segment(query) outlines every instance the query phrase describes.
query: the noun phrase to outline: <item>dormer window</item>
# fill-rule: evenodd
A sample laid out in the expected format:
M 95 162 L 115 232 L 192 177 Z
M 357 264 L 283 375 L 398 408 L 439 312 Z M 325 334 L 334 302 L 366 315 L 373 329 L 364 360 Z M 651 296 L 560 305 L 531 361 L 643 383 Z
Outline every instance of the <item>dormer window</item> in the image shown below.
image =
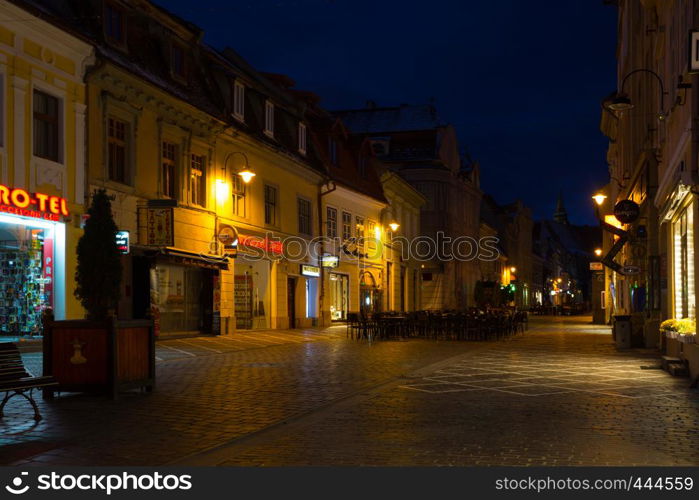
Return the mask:
M 307 128 L 305 124 L 299 122 L 298 135 L 298 151 L 304 156 L 307 152 Z
M 103 27 L 106 40 L 115 45 L 124 47 L 126 40 L 126 16 L 124 10 L 111 2 L 105 2 L 104 9 Z
M 265 101 L 265 120 L 264 133 L 270 137 L 274 137 L 274 105 L 269 101 Z
M 236 81 L 234 84 L 233 107 L 233 116 L 240 121 L 244 121 L 244 108 L 245 90 L 245 86 L 241 83 Z
M 170 59 L 171 65 L 171 72 L 174 77 L 185 82 L 187 79 L 186 67 L 185 60 L 185 52 L 184 47 L 174 41 L 171 45 L 171 55 Z
M 328 145 L 329 158 L 332 165 L 337 165 L 337 142 L 334 138 L 329 138 Z

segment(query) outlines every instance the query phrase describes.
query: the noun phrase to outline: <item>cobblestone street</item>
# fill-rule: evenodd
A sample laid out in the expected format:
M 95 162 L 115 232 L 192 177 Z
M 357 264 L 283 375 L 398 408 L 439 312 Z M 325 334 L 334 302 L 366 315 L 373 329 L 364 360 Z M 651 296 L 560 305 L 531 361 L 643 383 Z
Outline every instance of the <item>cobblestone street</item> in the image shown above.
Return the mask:
M 0 422 L 0 461 L 4 464 L 156 465 L 168 463 L 210 465 L 699 465 L 699 391 L 688 389 L 689 380 L 673 378 L 657 368 L 658 356 L 647 351 L 616 352 L 608 328 L 590 325 L 587 318 L 532 319 L 529 332 L 502 342 L 386 341 L 371 344 L 346 340 L 342 326 L 323 332 L 268 332 L 256 338 L 254 332 L 239 337 L 171 340 L 158 343 L 158 385 L 154 394 L 125 394 L 116 402 L 101 397 L 71 396 L 40 403 L 45 419 L 35 425 L 26 401 L 12 400 Z M 28 358 L 36 367 L 38 355 L 29 353 Z

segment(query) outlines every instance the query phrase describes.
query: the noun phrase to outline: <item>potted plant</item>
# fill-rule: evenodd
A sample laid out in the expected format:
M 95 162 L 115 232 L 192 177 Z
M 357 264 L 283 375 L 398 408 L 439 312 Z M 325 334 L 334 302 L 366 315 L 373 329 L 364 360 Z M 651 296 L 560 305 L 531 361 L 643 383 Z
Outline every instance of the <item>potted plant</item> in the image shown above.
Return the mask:
M 93 194 L 83 234 L 77 245 L 77 267 L 75 277 L 76 285 L 75 294 L 86 311 L 86 319 L 54 321 L 49 314 L 44 321 L 43 363 L 45 375 L 53 375 L 59 384 L 44 391 L 45 397 L 52 397 L 54 392 L 107 392 L 115 398 L 119 390 L 137 387 L 153 389 L 155 376 L 155 350 L 153 325 L 151 320 L 117 320 L 116 309 L 119 300 L 122 275 L 121 257 L 116 240 L 117 227 L 113 219 L 110 199 L 105 190 L 98 190 Z

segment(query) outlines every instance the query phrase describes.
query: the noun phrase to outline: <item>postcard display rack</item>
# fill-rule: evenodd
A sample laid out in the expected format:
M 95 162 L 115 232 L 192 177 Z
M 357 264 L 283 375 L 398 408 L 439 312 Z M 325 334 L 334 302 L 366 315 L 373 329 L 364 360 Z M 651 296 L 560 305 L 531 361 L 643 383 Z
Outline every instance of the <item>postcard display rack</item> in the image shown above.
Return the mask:
M 13 250 L 0 249 L 0 335 L 31 335 L 41 333 L 41 316 L 48 299 L 42 274 L 42 253 L 40 249 L 24 250 L 11 249 Z

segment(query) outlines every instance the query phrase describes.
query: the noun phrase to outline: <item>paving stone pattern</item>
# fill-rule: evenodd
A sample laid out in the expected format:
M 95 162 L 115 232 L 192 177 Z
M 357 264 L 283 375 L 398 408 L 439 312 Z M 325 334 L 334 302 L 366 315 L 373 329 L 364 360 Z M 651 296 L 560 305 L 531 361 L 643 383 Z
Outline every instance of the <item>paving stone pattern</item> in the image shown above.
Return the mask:
M 346 340 L 343 327 L 320 332 L 286 331 L 244 333 L 239 337 L 170 340 L 158 343 L 158 386 L 154 394 L 125 394 L 117 401 L 91 396 L 61 397 L 41 404 L 45 419 L 35 426 L 25 402 L 12 401 L 0 423 L 0 464 L 156 465 L 169 463 L 210 465 L 699 465 L 699 392 L 687 388 L 688 379 L 676 379 L 659 370 L 639 368 L 658 364 L 657 354 L 645 351 L 616 352 L 607 329 L 584 324 L 580 318 L 532 319 L 531 329 L 524 335 L 502 342 L 446 342 L 415 340 L 367 343 Z M 27 362 L 39 367 L 40 355 L 28 354 Z

